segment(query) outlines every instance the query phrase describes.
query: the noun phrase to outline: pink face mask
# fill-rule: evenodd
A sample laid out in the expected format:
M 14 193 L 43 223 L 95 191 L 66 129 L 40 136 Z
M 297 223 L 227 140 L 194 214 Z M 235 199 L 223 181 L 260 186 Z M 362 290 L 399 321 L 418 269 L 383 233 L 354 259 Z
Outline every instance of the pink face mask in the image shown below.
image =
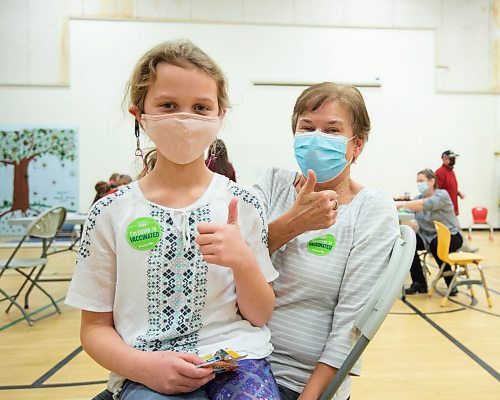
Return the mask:
M 177 164 L 187 164 L 199 158 L 215 139 L 222 123 L 221 118 L 217 117 L 210 117 L 187 113 L 175 113 L 164 115 L 154 115 L 142 114 L 142 125 L 145 132 L 155 144 L 159 152 L 167 159 Z

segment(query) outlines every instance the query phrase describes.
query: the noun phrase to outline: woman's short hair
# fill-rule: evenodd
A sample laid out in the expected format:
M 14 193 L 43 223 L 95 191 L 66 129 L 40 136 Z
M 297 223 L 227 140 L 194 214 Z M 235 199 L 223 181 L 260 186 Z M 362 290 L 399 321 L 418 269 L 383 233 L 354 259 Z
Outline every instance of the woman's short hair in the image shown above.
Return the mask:
M 309 87 L 303 91 L 296 101 L 292 116 L 292 130 L 295 135 L 298 118 L 305 112 L 314 111 L 321 107 L 325 102 L 332 101 L 336 101 L 346 106 L 350 112 L 353 131 L 354 136 L 366 142 L 371 128 L 370 124 L 370 120 L 363 97 L 356 87 L 349 85 L 342 85 L 329 82 L 323 82 Z
M 436 176 L 433 170 L 428 168 L 427 168 L 418 172 L 417 175 L 424 175 L 428 180 L 433 179 L 434 179 L 434 189 L 437 189 L 437 181 Z

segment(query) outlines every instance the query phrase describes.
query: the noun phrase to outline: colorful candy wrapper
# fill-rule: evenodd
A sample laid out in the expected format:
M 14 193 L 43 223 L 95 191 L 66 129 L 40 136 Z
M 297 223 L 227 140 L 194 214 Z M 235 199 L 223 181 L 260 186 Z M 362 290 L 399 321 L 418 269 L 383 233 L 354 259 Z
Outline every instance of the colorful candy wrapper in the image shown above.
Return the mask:
M 201 364 L 195 365 L 199 368 L 208 367 L 212 367 L 215 373 L 219 373 L 231 371 L 238 367 L 238 361 L 245 358 L 247 355 L 228 349 L 219 349 L 215 354 L 211 354 L 201 357 L 205 362 Z

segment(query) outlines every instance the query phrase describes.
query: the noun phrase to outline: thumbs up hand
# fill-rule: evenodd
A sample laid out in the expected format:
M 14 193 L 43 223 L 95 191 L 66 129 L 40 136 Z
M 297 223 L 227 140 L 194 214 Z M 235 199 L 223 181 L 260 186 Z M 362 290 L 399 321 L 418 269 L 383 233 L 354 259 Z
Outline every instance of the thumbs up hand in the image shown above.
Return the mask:
M 290 211 L 290 213 L 296 228 L 302 233 L 308 231 L 328 228 L 335 223 L 338 212 L 338 194 L 332 190 L 322 190 L 316 193 L 314 190 L 316 183 L 316 175 L 313 170 L 308 170 L 308 176 L 306 182 L 299 191 L 295 202 Z
M 248 261 L 254 259 L 253 253 L 242 237 L 238 223 L 238 217 L 237 198 L 233 198 L 228 205 L 228 216 L 226 224 L 202 223 L 197 226 L 199 234 L 195 240 L 204 259 L 208 263 L 215 264 L 234 269 L 240 267 L 243 263 L 248 264 Z
M 238 225 L 238 210 L 237 206 L 238 200 L 237 198 L 232 198 L 228 206 L 228 215 L 227 224 L 234 225 Z

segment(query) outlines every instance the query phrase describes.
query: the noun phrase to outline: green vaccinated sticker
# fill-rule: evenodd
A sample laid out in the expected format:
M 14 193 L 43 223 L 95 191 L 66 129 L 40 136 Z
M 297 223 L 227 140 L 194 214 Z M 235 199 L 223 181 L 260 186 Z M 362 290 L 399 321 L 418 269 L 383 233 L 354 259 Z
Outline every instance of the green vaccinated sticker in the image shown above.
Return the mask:
M 331 234 L 327 234 L 314 238 L 308 242 L 307 247 L 309 252 L 315 255 L 319 256 L 323 256 L 329 254 L 335 247 L 336 243 L 335 236 Z
M 127 242 L 136 250 L 145 251 L 152 249 L 159 241 L 161 237 L 161 228 L 159 223 L 154 218 L 148 217 L 142 217 L 137 219 L 136 219 L 129 224 L 127 228 L 126 235 Z

